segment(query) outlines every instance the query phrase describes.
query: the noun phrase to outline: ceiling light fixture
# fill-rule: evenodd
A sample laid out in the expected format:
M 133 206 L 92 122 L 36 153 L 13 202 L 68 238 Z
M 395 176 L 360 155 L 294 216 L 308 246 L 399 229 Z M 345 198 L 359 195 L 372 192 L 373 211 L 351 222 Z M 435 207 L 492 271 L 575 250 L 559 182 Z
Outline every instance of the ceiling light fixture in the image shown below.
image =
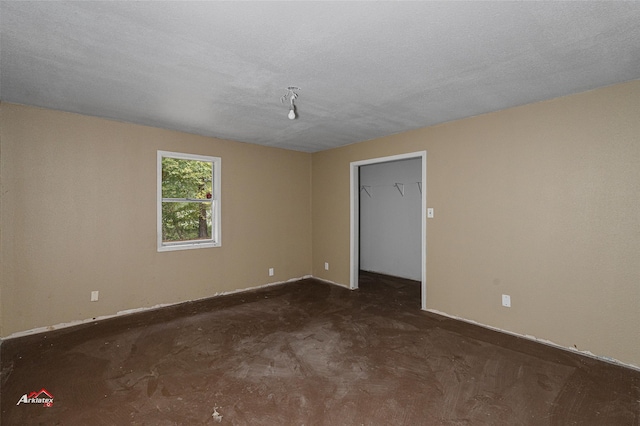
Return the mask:
M 281 97 L 281 103 L 284 103 L 288 99 L 290 103 L 290 107 L 288 117 L 291 121 L 297 118 L 297 114 L 295 105 L 294 101 L 297 99 L 298 95 L 296 92 L 300 88 L 293 86 L 289 86 L 287 89 L 287 93 Z

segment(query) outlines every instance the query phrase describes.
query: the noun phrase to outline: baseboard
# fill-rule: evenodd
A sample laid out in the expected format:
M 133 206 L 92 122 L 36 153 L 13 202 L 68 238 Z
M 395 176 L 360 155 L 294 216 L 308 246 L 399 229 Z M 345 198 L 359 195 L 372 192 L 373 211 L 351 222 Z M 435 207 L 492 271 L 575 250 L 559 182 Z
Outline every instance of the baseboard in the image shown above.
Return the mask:
M 165 304 L 160 304 L 149 307 L 136 308 L 127 310 L 119 311 L 115 314 L 107 315 L 64 323 L 60 323 L 55 325 L 36 328 L 24 331 L 17 332 L 5 337 L 0 338 L 0 344 L 3 339 L 5 340 L 43 333 L 84 324 L 118 317 L 132 314 L 154 310 L 177 305 L 205 300 L 210 298 L 257 290 L 305 279 L 314 278 L 310 275 L 306 275 L 298 278 L 294 278 L 284 281 L 274 282 L 252 287 L 224 292 L 215 293 L 214 295 L 201 298 Z
M 326 279 L 313 276 L 310 276 L 310 278 L 329 284 L 337 286 L 351 290 L 356 290 L 351 288 L 349 287 L 351 286 L 343 284 L 334 282 Z
M 584 356 L 611 364 L 640 371 L 640 366 L 623 362 L 614 358 L 599 356 L 589 351 L 584 351 L 571 347 L 567 347 L 548 340 L 538 338 L 534 336 L 517 333 L 491 326 L 471 320 L 449 314 L 433 309 L 426 309 L 425 311 L 450 318 L 456 320 L 471 324 L 491 330 L 525 339 L 576 354 L 579 354 Z
M 80 320 L 18 332 L 12 334 L 8 336 L 0 338 L 0 346 L 4 340 L 17 338 L 61 329 L 122 316 L 164 308 L 181 304 L 195 302 L 221 296 L 247 292 L 310 278 L 332 285 L 338 286 L 342 288 L 350 289 L 351 287 L 322 278 L 306 275 L 301 277 L 287 280 L 264 284 L 259 286 L 216 293 L 214 295 L 196 299 L 166 304 L 160 304 L 150 307 L 144 307 L 120 311 L 115 314 Z M 522 338 L 566 351 L 579 354 L 601 361 L 620 366 L 640 371 L 640 366 L 623 362 L 614 358 L 599 356 L 588 351 L 582 351 L 572 347 L 568 347 L 543 339 L 533 336 L 520 334 L 484 324 L 475 321 L 452 315 L 433 309 L 425 309 L 429 312 L 456 320 L 475 325 L 488 329 Z

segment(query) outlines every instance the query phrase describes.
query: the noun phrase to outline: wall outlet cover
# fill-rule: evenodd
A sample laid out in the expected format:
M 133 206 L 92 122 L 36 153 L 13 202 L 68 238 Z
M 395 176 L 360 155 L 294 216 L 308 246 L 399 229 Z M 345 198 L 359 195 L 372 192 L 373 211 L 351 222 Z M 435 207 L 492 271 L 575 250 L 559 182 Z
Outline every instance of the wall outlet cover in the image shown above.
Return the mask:
M 511 307 L 511 303 L 510 296 L 508 295 L 503 294 L 502 297 L 502 306 L 507 307 Z

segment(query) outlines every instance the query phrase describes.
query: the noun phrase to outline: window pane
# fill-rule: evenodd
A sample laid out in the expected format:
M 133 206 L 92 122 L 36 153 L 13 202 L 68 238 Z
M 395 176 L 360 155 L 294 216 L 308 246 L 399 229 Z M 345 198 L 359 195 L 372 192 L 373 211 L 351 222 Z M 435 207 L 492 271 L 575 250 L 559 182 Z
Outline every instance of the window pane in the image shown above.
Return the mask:
M 171 242 L 208 239 L 212 238 L 212 202 L 162 202 L 162 234 L 163 242 Z
M 157 246 L 159 252 L 188 249 L 216 247 L 221 247 L 220 200 L 221 159 L 217 157 L 157 150 Z
M 162 157 L 162 198 L 179 198 L 202 199 L 210 199 L 213 197 L 212 190 L 212 162 Z

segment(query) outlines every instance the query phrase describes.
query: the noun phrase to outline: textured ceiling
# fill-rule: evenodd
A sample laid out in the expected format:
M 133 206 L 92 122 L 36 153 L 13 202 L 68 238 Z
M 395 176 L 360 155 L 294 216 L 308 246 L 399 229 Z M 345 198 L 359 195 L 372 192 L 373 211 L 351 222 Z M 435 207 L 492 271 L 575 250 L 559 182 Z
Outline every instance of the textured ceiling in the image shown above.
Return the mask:
M 45 107 L 228 139 L 313 152 L 426 126 L 640 78 L 640 2 L 176 2 L 4 2 L 0 0 L 0 100 Z M 288 107 L 279 100 L 291 85 L 301 87 L 297 101 L 299 119 L 287 120 Z

